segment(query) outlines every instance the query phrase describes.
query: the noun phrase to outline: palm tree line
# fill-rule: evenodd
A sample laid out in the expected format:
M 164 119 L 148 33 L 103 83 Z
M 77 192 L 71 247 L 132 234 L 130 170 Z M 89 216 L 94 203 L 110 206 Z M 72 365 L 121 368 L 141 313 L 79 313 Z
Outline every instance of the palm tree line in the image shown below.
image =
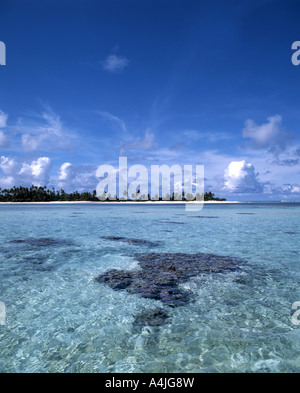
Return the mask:
M 160 201 L 164 200 L 169 201 L 184 200 L 198 200 L 202 197 L 198 195 L 193 198 L 190 194 L 185 196 L 184 190 L 181 195 L 177 193 L 168 194 L 164 197 L 156 195 L 152 197 L 148 194 L 147 196 L 140 194 L 139 190 L 130 196 L 124 195 L 119 198 L 115 195 L 113 196 L 107 193 L 105 193 L 98 198 L 96 190 L 92 192 L 79 192 L 77 191 L 69 193 L 65 192 L 63 189 L 57 190 L 53 189 L 47 189 L 47 186 L 41 187 L 32 185 L 30 188 L 21 186 L 8 189 L 0 189 L 0 202 L 46 202 L 85 201 L 89 202 L 110 201 L 137 201 L 156 200 Z M 226 201 L 226 198 L 216 198 L 214 193 L 210 191 L 204 194 L 204 201 Z

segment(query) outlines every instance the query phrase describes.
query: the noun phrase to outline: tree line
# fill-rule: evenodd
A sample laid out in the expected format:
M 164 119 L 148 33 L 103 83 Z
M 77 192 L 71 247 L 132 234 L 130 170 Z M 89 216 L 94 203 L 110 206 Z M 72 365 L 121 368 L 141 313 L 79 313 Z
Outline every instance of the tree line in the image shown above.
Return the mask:
M 14 187 L 10 189 L 0 189 L 0 202 L 51 202 L 80 201 L 95 202 L 100 200 L 103 201 L 121 201 L 125 199 L 121 197 L 120 200 L 116 195 L 112 198 L 110 194 L 106 194 L 98 198 L 95 189 L 92 193 L 86 191 L 81 193 L 77 191 L 70 193 L 66 193 L 63 189 L 57 190 L 53 189 L 47 189 L 47 187 L 39 187 L 32 185 L 30 188 L 26 187 Z M 206 192 L 204 195 L 204 201 L 226 201 L 226 198 L 216 198 L 214 193 L 210 192 Z M 179 200 L 178 195 L 173 194 L 165 197 L 158 197 L 157 195 L 152 199 L 157 200 L 171 200 L 169 201 Z M 138 194 L 132 196 L 132 200 L 141 200 L 141 199 Z M 180 200 L 186 200 L 184 192 L 183 191 Z M 144 200 L 152 200 L 151 196 L 148 194 L 147 198 L 141 198 Z M 130 201 L 130 197 L 128 197 L 128 201 Z

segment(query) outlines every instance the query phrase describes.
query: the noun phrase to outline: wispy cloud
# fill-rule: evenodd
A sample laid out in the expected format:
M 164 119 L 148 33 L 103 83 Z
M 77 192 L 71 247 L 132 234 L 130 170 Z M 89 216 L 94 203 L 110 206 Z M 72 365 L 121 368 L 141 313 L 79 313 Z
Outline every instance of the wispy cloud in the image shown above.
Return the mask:
M 7 147 L 9 143 L 9 139 L 7 135 L 8 134 L 6 134 L 2 131 L 0 129 L 0 147 L 2 148 Z
M 98 114 L 104 119 L 109 122 L 115 127 L 119 130 L 124 131 L 122 132 L 127 133 L 125 122 L 118 117 L 108 112 L 102 111 L 96 111 L 97 115 Z
M 56 113 L 52 111 L 50 107 L 45 107 L 45 110 L 41 113 L 35 113 L 31 115 L 29 119 L 19 119 L 17 127 L 18 132 L 21 134 L 21 139 L 22 147 L 25 152 L 34 152 L 38 150 L 47 151 L 51 151 L 57 149 L 67 149 L 74 146 L 75 137 L 73 133 L 71 133 L 69 129 L 64 126 L 60 118 Z
M 112 73 L 116 73 L 121 71 L 125 69 L 129 64 L 129 60 L 125 57 L 115 54 L 111 54 L 102 62 L 102 66 L 104 70 Z
M 136 134 L 138 133 L 129 131 L 124 121 L 118 117 L 108 112 L 102 111 L 96 111 L 101 117 L 109 123 L 111 128 L 123 133 L 119 137 L 119 142 L 120 150 L 119 152 L 122 156 L 125 152 L 134 151 L 140 151 L 141 153 L 144 151 L 148 151 L 157 147 L 157 143 L 155 141 L 155 136 L 153 132 L 149 129 L 147 129 L 142 137 L 137 137 Z
M 183 137 L 184 135 L 186 141 L 190 140 L 192 141 L 205 140 L 211 143 L 217 142 L 221 140 L 227 140 L 232 139 L 232 135 L 228 133 L 224 132 L 203 132 L 196 130 L 187 130 L 183 131 Z
M 121 154 L 129 150 L 149 150 L 156 146 L 154 134 L 149 130 L 146 130 L 145 134 L 142 138 L 138 139 L 128 142 L 124 143 L 121 148 Z
M 6 114 L 1 110 L 0 111 L 0 128 L 5 128 L 6 126 L 8 115 Z
M 124 154 L 127 151 L 139 150 L 140 151 L 147 151 L 151 149 L 156 147 L 157 145 L 155 141 L 155 137 L 153 133 L 148 129 L 145 133 L 143 137 L 144 138 L 141 138 L 124 143 L 121 147 L 120 154 Z
M 7 147 L 9 143 L 9 139 L 7 134 L 1 129 L 6 128 L 8 115 L 4 113 L 4 112 L 0 110 L 0 147 Z

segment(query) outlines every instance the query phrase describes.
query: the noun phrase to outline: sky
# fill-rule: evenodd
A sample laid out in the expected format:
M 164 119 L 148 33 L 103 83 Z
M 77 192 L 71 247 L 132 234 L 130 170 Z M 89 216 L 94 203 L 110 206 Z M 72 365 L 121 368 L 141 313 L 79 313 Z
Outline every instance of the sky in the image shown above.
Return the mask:
M 300 200 L 300 66 L 292 64 L 292 44 L 300 39 L 300 2 L 290 0 L 218 0 L 214 1 L 188 0 L 0 0 L 0 40 L 6 45 L 6 66 L 0 66 L 0 188 L 38 185 L 73 191 L 95 190 L 99 181 L 96 176 L 97 166 L 107 164 L 118 167 L 119 157 L 128 157 L 128 165 L 141 164 L 148 168 L 152 165 L 205 165 L 205 189 L 229 200 L 255 201 Z

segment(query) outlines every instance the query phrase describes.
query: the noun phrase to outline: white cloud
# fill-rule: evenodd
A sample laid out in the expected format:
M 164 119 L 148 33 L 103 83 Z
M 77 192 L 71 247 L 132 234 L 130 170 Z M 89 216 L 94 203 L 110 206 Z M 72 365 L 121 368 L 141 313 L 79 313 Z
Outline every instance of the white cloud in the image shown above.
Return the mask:
M 105 71 L 111 72 L 113 73 L 121 71 L 129 65 L 129 60 L 125 57 L 120 56 L 115 54 L 112 54 L 108 56 L 102 64 Z
M 87 190 L 93 190 L 97 188 L 98 180 L 96 174 L 97 167 L 90 165 L 81 165 L 75 166 L 68 162 L 62 164 L 59 171 L 58 182 L 58 187 L 63 189 L 68 192 L 71 192 L 76 190 L 80 192 Z
M 67 162 L 63 164 L 62 163 L 60 170 L 59 176 L 59 180 L 63 182 L 68 180 L 71 176 L 71 170 L 72 164 L 68 162 Z
M 37 150 L 41 145 L 44 140 L 47 139 L 47 135 L 45 134 L 41 134 L 37 136 L 32 135 L 28 134 L 23 134 L 21 137 L 22 146 L 25 152 L 32 152 Z
M 281 129 L 282 117 L 278 114 L 267 119 L 268 122 L 261 125 L 257 125 L 253 120 L 249 119 L 245 122 L 245 126 L 242 132 L 242 136 L 245 138 L 250 138 L 252 141 L 254 146 L 259 148 L 263 148 L 268 147 L 276 141 L 276 137 L 280 134 Z
M 300 187 L 298 186 L 292 186 L 291 192 L 294 193 L 300 193 Z
M 258 175 L 255 171 L 254 167 L 251 163 L 247 163 L 243 160 L 244 161 L 232 161 L 229 165 L 225 170 L 224 177 L 224 190 L 234 193 L 255 193 L 263 191 L 263 186 L 258 179 Z
M 19 175 L 25 183 L 31 182 L 37 186 L 44 186 L 48 183 L 49 179 L 49 173 L 51 166 L 51 162 L 50 158 L 46 157 L 40 157 L 37 161 L 33 161 L 31 164 L 23 163 Z
M 297 185 L 286 184 L 281 187 L 283 193 L 288 194 L 300 194 L 300 186 L 298 185 Z
M 75 175 L 72 164 L 68 162 L 65 162 L 65 163 L 61 165 L 59 173 L 58 183 L 58 187 L 61 188 L 67 189 L 67 190 L 72 188 Z
M 12 176 L 16 174 L 18 170 L 18 166 L 17 162 L 13 159 L 8 158 L 4 156 L 0 157 L 0 168 L 5 175 L 8 176 L 12 175 Z
M 270 187 L 270 193 L 273 197 L 273 201 L 275 195 L 277 200 L 282 200 L 289 201 L 299 200 L 300 194 L 300 185 L 298 184 L 287 183 L 283 184 L 271 184 Z
M 9 158 L 2 156 L 0 159 L 0 168 L 5 176 L 0 177 L 0 187 L 25 186 L 31 186 L 32 184 L 36 186 L 44 186 L 48 184 L 49 180 L 49 174 L 51 167 L 51 162 L 50 158 L 46 157 L 41 157 L 36 160 L 29 163 L 23 162 L 25 163 L 20 164 L 14 159 Z
M 31 162 L 24 162 L 18 163 L 15 159 L 2 156 L 0 159 L 0 188 L 10 188 L 14 186 L 21 186 L 30 187 L 31 185 L 40 186 L 49 186 L 50 181 L 51 159 L 47 157 L 41 157 Z M 65 162 L 61 166 L 57 177 L 51 177 L 51 185 L 53 184 L 57 188 L 63 188 L 68 192 L 92 190 L 96 189 L 99 180 L 96 178 L 96 166 L 88 165 L 73 165 L 69 162 Z

